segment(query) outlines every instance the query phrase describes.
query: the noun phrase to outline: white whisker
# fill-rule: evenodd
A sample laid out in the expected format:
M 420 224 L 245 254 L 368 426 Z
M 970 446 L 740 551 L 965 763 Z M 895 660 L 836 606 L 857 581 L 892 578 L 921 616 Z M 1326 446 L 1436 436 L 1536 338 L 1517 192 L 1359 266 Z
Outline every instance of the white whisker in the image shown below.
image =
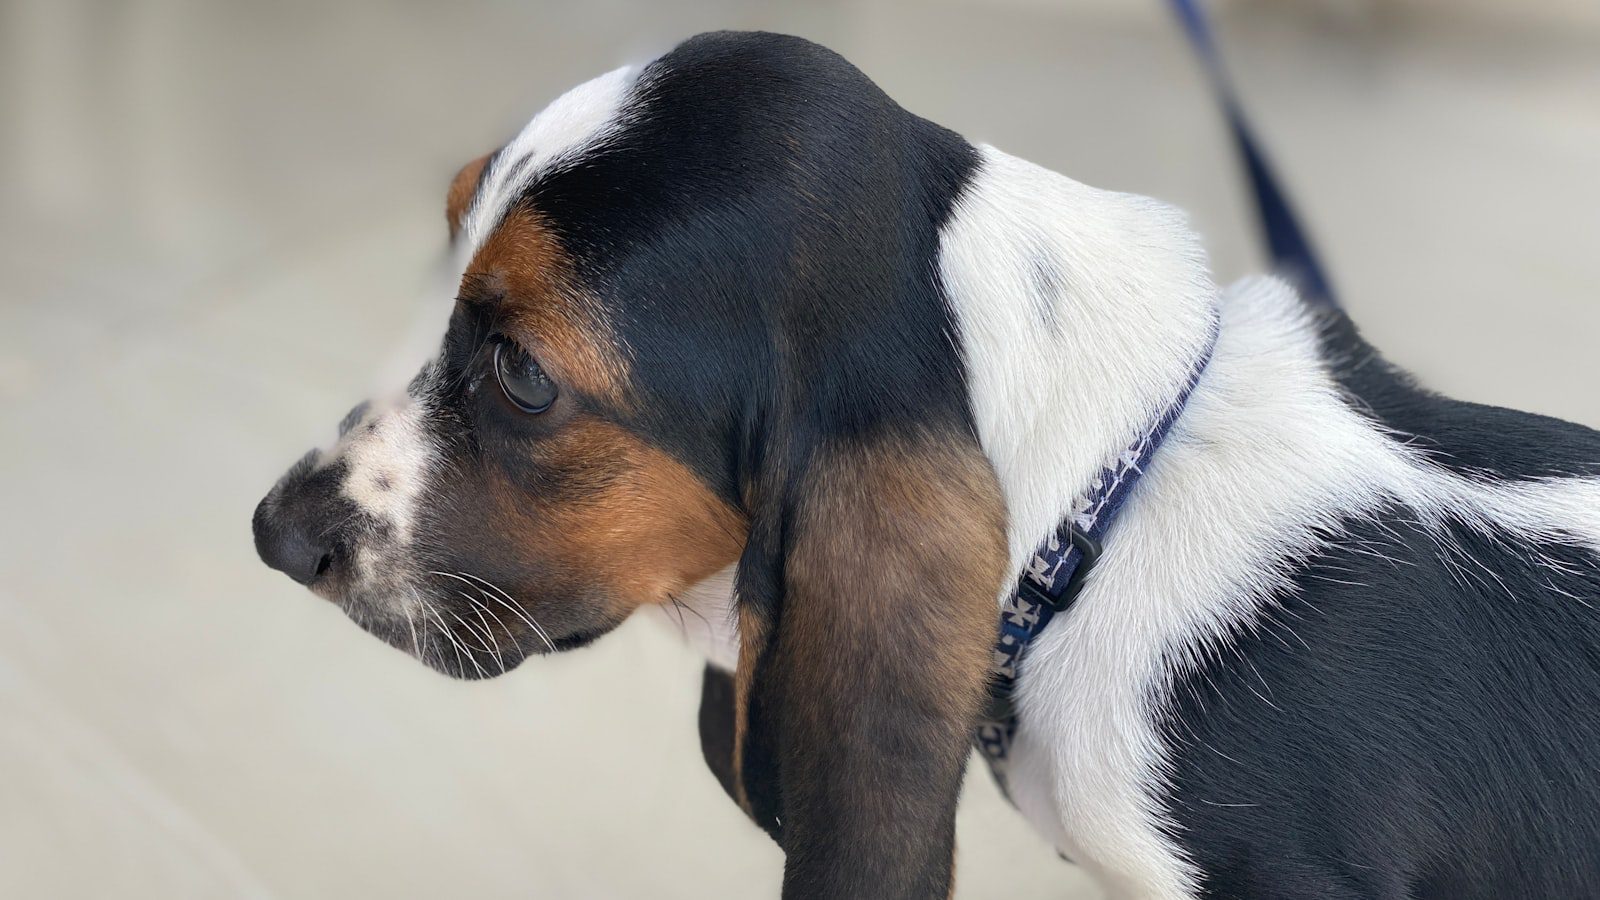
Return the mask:
M 511 596 L 508 592 L 478 575 L 463 571 L 461 575 L 474 580 L 486 586 L 496 594 L 480 591 L 487 597 L 498 600 L 495 594 L 505 599 L 501 602 L 514 612 L 523 617 L 544 641 L 553 653 L 556 649 L 546 629 L 527 611 L 526 606 L 523 602 Z
M 482 634 L 488 639 L 487 644 L 483 649 L 494 657 L 503 675 L 507 671 L 498 641 L 488 623 L 481 613 L 475 609 L 480 605 L 472 596 L 461 591 L 457 591 L 458 595 L 467 600 L 474 608 L 474 612 L 482 625 Z M 471 628 L 470 623 L 462 622 L 465 627 Z M 478 633 L 476 629 L 472 629 L 474 634 Z
M 463 594 L 474 607 L 479 617 L 484 623 L 486 630 L 489 624 L 483 618 L 483 614 L 486 613 L 491 616 L 504 632 L 510 637 L 512 633 L 504 621 L 487 605 L 469 595 Z M 494 639 L 495 645 L 498 651 L 499 647 L 498 638 L 494 636 L 491 629 L 491 635 Z M 506 669 L 502 660 L 501 664 L 503 673 Z M 479 594 L 484 593 L 479 588 Z
M 401 607 L 405 617 L 413 647 L 413 653 L 419 660 L 426 661 L 422 654 L 412 608 L 410 604 L 405 604 Z M 413 588 L 410 593 L 414 602 L 417 597 L 417 591 Z
M 481 677 L 487 677 L 487 672 L 478 664 L 469 651 L 463 653 L 464 647 L 460 641 L 449 628 L 431 601 L 425 604 L 425 609 L 433 616 L 445 638 L 449 641 L 459 663 L 470 662 L 477 670 Z M 463 665 L 462 669 L 463 675 L 465 670 Z
M 429 574 L 455 579 L 476 588 L 472 581 L 478 582 L 491 588 L 497 594 L 483 594 L 499 603 L 521 619 L 547 646 L 552 652 L 556 652 L 556 647 L 546 631 L 532 617 L 521 604 L 501 589 L 484 579 L 464 572 L 457 574 L 431 570 Z

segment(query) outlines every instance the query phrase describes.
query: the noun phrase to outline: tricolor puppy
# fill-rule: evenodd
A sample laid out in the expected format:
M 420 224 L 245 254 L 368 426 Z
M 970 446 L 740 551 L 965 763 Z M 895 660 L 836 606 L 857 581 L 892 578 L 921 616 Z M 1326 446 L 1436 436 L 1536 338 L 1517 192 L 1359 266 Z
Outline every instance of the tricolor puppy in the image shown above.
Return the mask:
M 263 560 L 337 603 L 370 632 L 447 674 L 476 679 L 597 638 L 637 611 L 684 603 L 710 658 L 701 722 L 708 759 L 733 797 L 787 852 L 786 897 L 943 897 L 950 888 L 955 806 L 978 726 L 1014 803 L 1048 840 L 1123 898 L 1578 898 L 1600 894 L 1600 434 L 1570 423 L 1437 397 L 1385 362 L 1340 313 L 1307 305 L 1286 284 L 1265 277 L 1218 290 L 1180 213 L 1144 198 L 1092 189 L 908 114 L 836 54 L 794 38 L 725 32 L 696 37 L 643 67 L 614 71 L 561 96 L 505 147 L 466 166 L 449 191 L 450 230 L 467 264 L 441 350 L 397 400 L 353 411 L 336 445 L 294 466 L 258 508 L 254 531 Z M 990 684 L 1015 675 L 1011 714 L 990 704 Z

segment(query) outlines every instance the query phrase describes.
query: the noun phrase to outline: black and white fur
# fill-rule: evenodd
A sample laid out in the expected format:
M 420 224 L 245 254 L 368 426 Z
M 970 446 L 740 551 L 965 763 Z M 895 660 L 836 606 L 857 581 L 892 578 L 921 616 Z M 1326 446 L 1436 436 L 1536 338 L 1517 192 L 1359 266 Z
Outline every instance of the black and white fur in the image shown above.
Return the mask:
M 1176 210 L 1144 197 L 1096 190 L 985 145 L 941 232 L 938 266 L 963 354 L 976 427 L 1005 488 L 1016 573 L 1101 468 L 1174 397 L 1203 347 L 1214 303 L 1223 323 L 1214 356 L 1178 424 L 1119 520 L 1082 595 L 1029 652 L 1018 698 L 1021 726 L 1010 777 L 1017 806 L 1038 831 L 1120 897 L 1479 897 L 1600 896 L 1600 435 L 1573 423 L 1447 399 L 1421 389 L 1362 340 L 1343 313 L 1307 304 L 1284 282 L 1262 277 L 1215 289 L 1197 239 Z M 731 669 L 735 636 L 698 634 L 711 660 Z M 706 585 L 705 606 L 727 608 L 726 582 Z M 703 632 L 715 615 L 682 626 Z
M 918 364 L 887 330 L 911 329 L 917 354 L 947 353 L 960 408 L 1000 482 L 1012 571 L 998 591 L 1001 600 L 1039 541 L 1065 517 L 1092 477 L 1172 401 L 1203 350 L 1215 315 L 1221 336 L 1189 404 L 1107 537 L 1104 555 L 1071 610 L 1027 654 L 1010 791 L 1021 812 L 1062 853 L 1095 874 L 1114 897 L 1600 897 L 1600 436 L 1586 427 L 1463 403 L 1422 391 L 1363 342 L 1339 311 L 1309 307 L 1288 285 L 1268 277 L 1214 287 L 1199 243 L 1178 211 L 1143 197 L 1096 190 L 987 146 L 974 147 L 895 108 L 888 114 L 847 62 L 804 42 L 765 35 L 702 35 L 642 69 L 619 70 L 568 93 L 499 153 L 484 176 L 463 232 L 468 256 L 509 204 L 539 193 L 554 218 L 570 217 L 571 246 L 601 295 L 659 292 L 618 321 L 638 371 L 678 402 L 658 439 L 715 484 L 720 465 L 694 428 L 704 414 L 701 378 L 739 379 L 714 340 L 652 361 L 648 336 L 664 329 L 683 338 L 674 309 L 705 317 L 705 327 L 743 335 L 742 313 L 675 292 L 693 276 L 761 279 L 780 269 L 752 264 L 793 225 L 891 195 L 923 198 L 900 206 L 902 224 L 833 214 L 823 246 L 894 246 L 906 258 L 814 262 L 850 267 L 901 266 L 915 278 L 932 276 L 941 303 L 849 312 L 851 327 L 886 330 L 833 337 L 875 346 L 886 373 Z M 739 656 L 732 622 L 739 573 L 733 567 L 680 598 L 701 610 L 684 621 L 715 667 L 731 670 Z M 428 454 L 407 446 L 411 418 L 386 429 L 398 473 L 429 478 Z M 826 187 L 815 209 L 771 185 L 787 165 Z M 628 178 L 637 206 L 592 212 L 603 177 Z M 784 74 L 784 89 L 739 95 L 741 66 Z M 676 218 L 695 205 L 740 227 L 679 230 Z M 673 268 L 687 248 L 704 260 L 738 260 L 711 276 Z M 419 488 L 387 500 L 408 517 Z M 610 266 L 611 241 L 632 251 L 627 265 Z M 756 208 L 772 234 L 746 234 Z M 541 188 L 544 173 L 559 172 L 565 187 Z M 805 147 L 778 148 L 801 129 Z

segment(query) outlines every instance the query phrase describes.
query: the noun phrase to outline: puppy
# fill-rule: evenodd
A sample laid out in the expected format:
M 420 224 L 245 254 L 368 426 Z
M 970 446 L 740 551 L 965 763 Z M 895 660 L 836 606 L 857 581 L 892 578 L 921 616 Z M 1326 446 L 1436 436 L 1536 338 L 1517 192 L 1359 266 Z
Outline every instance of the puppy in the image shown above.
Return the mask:
M 505 147 L 464 167 L 449 190 L 448 223 L 466 269 L 440 351 L 399 397 L 353 410 L 332 449 L 310 453 L 265 497 L 253 521 L 261 558 L 340 606 L 365 629 L 444 673 L 469 679 L 502 674 L 531 656 L 586 645 L 637 611 L 682 603 L 710 660 L 701 719 L 707 758 L 736 802 L 786 850 L 785 897 L 940 897 L 950 891 L 955 805 L 976 733 L 1020 813 L 1116 896 L 1150 898 L 1480 898 L 1600 896 L 1600 435 L 1565 422 L 1441 398 L 1384 362 L 1340 312 L 1308 306 L 1286 283 L 1259 277 L 1219 291 L 1181 214 L 1146 198 L 1095 190 L 909 115 L 836 54 L 792 37 L 723 33 L 697 36 L 645 66 L 607 73 L 559 98 Z

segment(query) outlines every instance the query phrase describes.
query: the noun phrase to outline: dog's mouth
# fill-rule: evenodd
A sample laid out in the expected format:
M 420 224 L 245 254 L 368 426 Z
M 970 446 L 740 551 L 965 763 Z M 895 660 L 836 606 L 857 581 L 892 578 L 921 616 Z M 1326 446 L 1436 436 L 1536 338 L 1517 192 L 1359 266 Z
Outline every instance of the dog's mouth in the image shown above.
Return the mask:
M 559 652 L 582 648 L 595 641 L 608 632 L 611 628 L 598 628 L 575 633 L 554 639 L 554 649 Z
M 552 651 L 541 643 L 536 650 L 526 649 L 523 644 L 486 617 L 481 622 L 474 612 L 463 613 L 420 598 L 396 602 L 400 613 L 372 614 L 352 605 L 340 604 L 347 615 L 366 632 L 437 671 L 455 678 L 474 680 L 493 678 L 510 672 L 530 656 Z
M 495 443 L 468 428 L 467 415 L 440 398 L 447 387 L 428 381 L 440 370 L 431 363 L 402 397 L 382 407 L 358 406 L 341 424 L 334 448 L 308 452 L 269 491 L 252 516 L 252 533 L 262 561 L 335 605 L 367 632 L 446 675 L 469 679 L 491 678 L 511 671 L 529 657 L 583 647 L 617 626 L 638 603 L 634 595 L 654 589 L 654 581 L 639 575 L 613 577 L 620 553 L 605 547 L 618 542 L 616 521 L 589 522 L 593 509 L 611 509 L 619 500 L 599 500 L 631 470 L 584 459 L 571 467 L 545 458 L 537 468 L 510 435 Z M 596 536 L 599 546 L 575 540 L 570 531 Z M 526 471 L 527 479 L 516 481 L 510 471 Z
M 427 570 L 414 578 L 391 580 L 381 588 L 340 591 L 323 584 L 312 585 L 313 591 L 336 604 L 363 630 L 439 672 L 462 680 L 481 680 L 507 674 L 529 658 L 585 647 L 615 628 L 618 622 L 572 627 L 544 621 L 520 597 L 485 578 L 466 571 Z

